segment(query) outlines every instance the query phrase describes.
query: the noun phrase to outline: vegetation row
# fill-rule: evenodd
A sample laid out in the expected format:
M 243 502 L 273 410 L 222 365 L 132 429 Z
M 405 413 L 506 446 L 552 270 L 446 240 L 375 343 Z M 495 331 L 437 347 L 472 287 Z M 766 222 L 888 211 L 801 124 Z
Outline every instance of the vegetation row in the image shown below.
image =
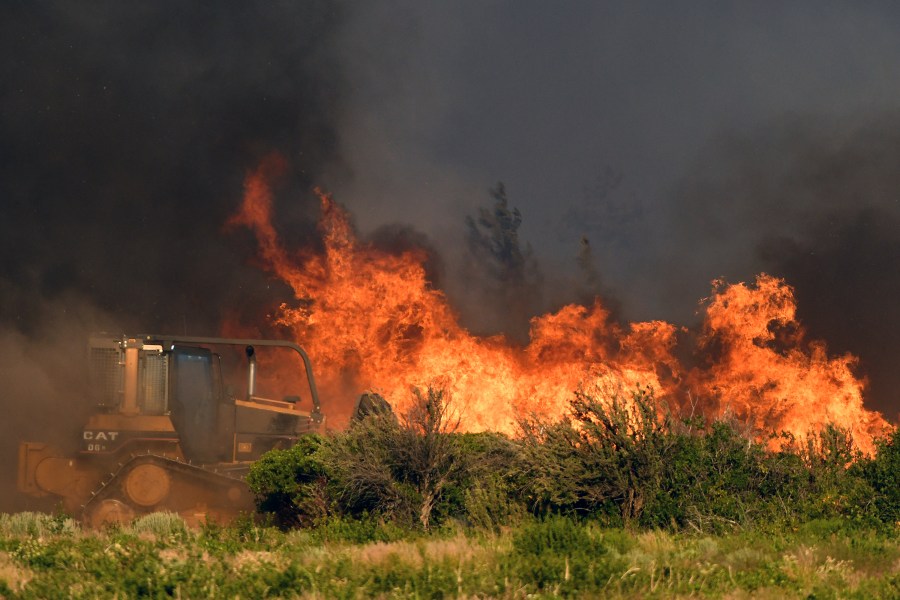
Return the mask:
M 746 429 L 736 420 L 676 416 L 650 392 L 639 390 L 630 397 L 575 394 L 568 417 L 554 423 L 535 418 L 521 422 L 521 434 L 513 439 L 497 433 L 459 433 L 442 390 L 417 391 L 412 410 L 398 417 L 385 408 L 371 410 L 342 433 L 307 437 L 290 449 L 271 451 L 252 467 L 248 480 L 259 501 L 259 509 L 282 528 L 310 527 L 329 519 L 377 521 L 397 527 L 426 530 L 449 523 L 491 530 L 517 524 L 526 516 L 544 518 L 555 515 L 594 521 L 603 526 L 717 533 L 767 526 L 793 527 L 811 520 L 837 518 L 869 526 L 900 522 L 900 434 L 896 430 L 877 442 L 877 453 L 865 457 L 854 446 L 849 432 L 833 426 L 798 440 L 786 434 L 764 436 Z

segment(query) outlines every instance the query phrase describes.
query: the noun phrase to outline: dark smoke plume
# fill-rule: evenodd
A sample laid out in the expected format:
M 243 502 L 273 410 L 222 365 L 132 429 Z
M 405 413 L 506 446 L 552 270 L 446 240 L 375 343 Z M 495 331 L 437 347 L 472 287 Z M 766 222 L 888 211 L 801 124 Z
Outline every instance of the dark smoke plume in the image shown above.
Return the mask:
M 77 381 L 84 367 L 88 331 L 217 334 L 224 313 L 255 322 L 290 292 L 249 263 L 255 247 L 249 238 L 223 233 L 222 225 L 240 202 L 244 172 L 272 149 L 285 154 L 297 168 L 285 192 L 293 202 L 277 202 L 277 224 L 295 245 L 314 244 L 316 201 L 306 202 L 316 170 L 335 159 L 335 124 L 343 81 L 333 58 L 332 37 L 344 18 L 336 2 L 252 3 L 119 2 L 103 0 L 91 3 L 51 2 L 5 2 L 0 9 L 0 328 L 4 417 L 0 435 L 4 485 L 14 476 L 15 445 L 21 437 L 46 440 L 57 423 L 78 428 L 81 398 Z
M 26 333 L 36 330 L 43 318 L 41 300 L 51 300 L 76 289 L 98 307 L 141 328 L 206 331 L 218 325 L 220 306 L 253 306 L 270 299 L 265 278 L 243 263 L 250 250 L 222 237 L 220 227 L 239 201 L 243 173 L 263 154 L 277 148 L 309 174 L 332 157 L 334 102 L 341 84 L 327 55 L 330 35 L 340 21 L 332 3 L 206 5 L 171 1 L 134 3 L 6 3 L 0 16 L 0 74 L 4 88 L 0 103 L 0 195 L 0 320 Z M 304 209 L 282 206 L 278 223 L 306 234 Z M 297 189 L 308 189 L 311 177 L 299 173 Z

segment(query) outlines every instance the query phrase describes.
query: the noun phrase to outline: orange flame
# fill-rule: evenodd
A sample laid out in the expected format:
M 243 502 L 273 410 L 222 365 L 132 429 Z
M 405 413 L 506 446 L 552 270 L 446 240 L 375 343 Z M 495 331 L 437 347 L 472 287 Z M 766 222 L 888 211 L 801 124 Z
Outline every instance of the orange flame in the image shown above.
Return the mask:
M 677 335 L 682 329 L 662 321 L 618 324 L 598 299 L 590 306 L 569 305 L 531 320 L 529 344 L 516 346 L 502 336 L 480 337 L 465 331 L 443 293 L 429 285 L 424 266 L 426 255 L 417 251 L 388 253 L 357 240 L 345 210 L 319 190 L 324 251 L 293 257 L 284 249 L 272 224 L 270 179 L 286 168 L 282 159 L 271 157 L 246 177 L 243 207 L 228 223 L 250 227 L 257 236 L 261 258 L 269 269 L 292 288 L 298 303 L 280 307 L 273 321 L 287 328 L 312 356 L 325 407 L 338 398 L 346 406 L 365 389 L 380 393 L 400 412 L 409 405 L 412 387 L 440 386 L 450 393 L 464 430 L 515 433 L 517 419 L 532 414 L 561 418 L 575 390 L 598 388 L 628 393 L 638 387 L 649 387 L 678 403 L 689 397 L 698 399 L 708 415 L 715 416 L 727 410 L 749 420 L 758 430 L 785 430 L 801 436 L 830 422 L 849 428 L 861 449 L 872 451 L 872 439 L 886 424 L 881 415 L 863 408 L 864 382 L 852 374 L 853 356 L 829 358 L 821 341 L 805 345 L 796 318 L 792 290 L 781 280 L 761 274 L 754 287 L 718 283 L 707 305 L 700 347 L 703 352 L 719 354 L 711 364 L 686 370 L 674 356 Z M 780 350 L 775 330 L 792 333 Z
M 874 448 L 871 440 L 882 433 L 887 424 L 879 413 L 866 410 L 863 405 L 863 394 L 866 383 L 852 373 L 858 359 L 849 354 L 829 358 L 824 342 L 814 341 L 804 345 L 804 334 L 796 318 L 796 305 L 792 289 L 780 279 L 766 275 L 758 275 L 755 287 L 738 284 L 727 286 L 721 281 L 714 282 L 714 296 L 708 301 L 701 344 L 718 346 L 718 359 L 705 370 L 693 372 L 692 388 L 699 397 L 715 399 L 720 411 L 731 410 L 759 430 L 786 431 L 800 436 L 810 431 L 817 431 L 831 422 L 850 430 L 859 448 L 870 453 Z M 778 333 L 784 333 L 786 340 L 778 340 Z

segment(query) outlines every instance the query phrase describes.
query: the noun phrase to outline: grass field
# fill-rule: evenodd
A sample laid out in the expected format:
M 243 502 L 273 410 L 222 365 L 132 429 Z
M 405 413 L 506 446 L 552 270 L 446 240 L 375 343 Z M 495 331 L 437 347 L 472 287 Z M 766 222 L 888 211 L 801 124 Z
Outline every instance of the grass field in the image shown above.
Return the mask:
M 853 598 L 900 597 L 900 529 L 855 528 L 845 521 L 814 521 L 792 531 L 738 532 L 716 536 L 658 531 L 630 532 L 557 517 L 544 522 L 532 521 L 498 532 L 444 529 L 428 534 L 403 531 L 377 523 L 333 521 L 318 528 L 285 532 L 245 522 L 226 528 L 210 525 L 192 531 L 176 516 L 162 513 L 146 516 L 131 525 L 101 532 L 87 531 L 66 517 L 24 513 L 0 516 L 0 595 L 9 598 L 211 598 L 299 597 L 304 598 L 427 598 L 460 597 L 536 598 L 553 597 L 659 598 L 696 596 L 734 598 Z

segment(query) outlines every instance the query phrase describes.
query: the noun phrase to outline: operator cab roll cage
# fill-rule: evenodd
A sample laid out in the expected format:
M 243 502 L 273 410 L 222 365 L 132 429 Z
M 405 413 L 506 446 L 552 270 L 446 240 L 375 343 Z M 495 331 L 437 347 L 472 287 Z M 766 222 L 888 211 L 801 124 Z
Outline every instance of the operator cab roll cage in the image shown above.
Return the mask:
M 295 343 L 286 341 L 276 340 L 192 336 L 160 334 L 142 334 L 134 337 L 143 341 L 161 343 L 169 347 L 176 344 L 198 344 L 240 346 L 245 347 L 248 358 L 251 362 L 251 371 L 255 371 L 254 347 L 281 347 L 293 350 L 300 356 L 303 362 L 306 376 L 309 385 L 313 409 L 310 415 L 313 420 L 319 424 L 322 420 L 322 415 L 318 393 L 309 356 L 302 347 Z

